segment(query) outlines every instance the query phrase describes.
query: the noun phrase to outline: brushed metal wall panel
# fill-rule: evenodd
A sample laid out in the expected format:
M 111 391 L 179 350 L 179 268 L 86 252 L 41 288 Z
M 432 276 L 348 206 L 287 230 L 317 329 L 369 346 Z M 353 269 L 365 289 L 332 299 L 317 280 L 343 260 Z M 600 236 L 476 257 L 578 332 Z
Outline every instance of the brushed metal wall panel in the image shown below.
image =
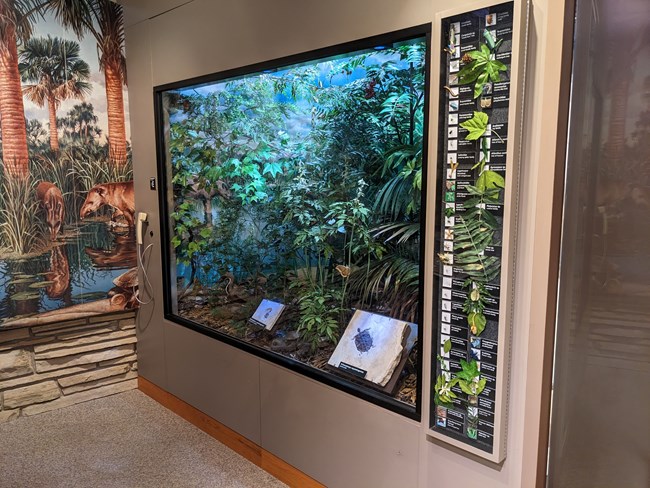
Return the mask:
M 420 432 L 418 423 L 332 388 L 316 382 L 265 361 L 260 361 L 261 391 L 262 447 L 283 459 L 331 488 L 408 488 L 417 486 L 418 441 Z

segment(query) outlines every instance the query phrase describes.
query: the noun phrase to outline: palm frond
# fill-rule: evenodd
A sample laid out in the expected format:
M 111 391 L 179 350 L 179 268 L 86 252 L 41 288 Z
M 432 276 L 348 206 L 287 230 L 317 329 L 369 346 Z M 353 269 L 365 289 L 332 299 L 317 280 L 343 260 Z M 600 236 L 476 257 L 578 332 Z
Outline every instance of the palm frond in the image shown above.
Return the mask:
M 497 257 L 485 255 L 486 247 L 491 244 L 495 233 L 494 227 L 479 219 L 475 215 L 471 217 L 459 215 L 456 216 L 456 223 L 454 227 L 454 262 L 466 273 L 469 278 L 479 280 L 484 283 L 488 283 L 498 276 L 500 272 L 500 261 Z M 479 208 L 474 211 L 482 216 L 485 211 Z
M 381 213 L 389 216 L 394 219 L 398 219 L 401 216 L 406 214 L 409 204 L 413 200 L 412 195 L 412 182 L 400 175 L 396 175 L 387 181 L 378 192 L 375 201 L 375 209 Z
M 47 100 L 48 90 L 44 86 L 36 84 L 37 85 L 23 85 L 23 95 L 29 100 L 38 106 L 42 108 Z
M 72 98 L 82 98 L 90 93 L 92 86 L 89 82 L 90 76 L 90 69 L 88 64 L 80 58 L 80 47 L 77 42 L 56 37 L 46 36 L 48 37 L 30 38 L 21 46 L 19 54 L 19 70 L 23 81 L 32 83 L 24 87 L 23 91 L 26 97 L 38 105 L 43 106 L 48 99 L 53 100 L 55 107 L 65 100 Z
M 401 244 L 408 241 L 413 237 L 419 236 L 420 228 L 420 222 L 392 222 L 375 228 L 373 236 L 376 237 L 382 237 L 385 243 L 387 243 L 397 238 L 397 244 Z M 389 233 L 388 238 L 384 235 Z
M 30 38 L 33 32 L 33 23 L 43 16 L 43 4 L 37 0 L 15 0 L 11 3 L 4 1 L 0 2 L 0 38 L 4 43 L 8 40 L 6 36 L 10 30 L 7 28 L 12 27 L 17 38 L 22 41 Z
M 419 260 L 413 255 L 394 251 L 375 262 L 371 263 L 369 267 L 360 267 L 353 272 L 350 277 L 350 293 L 357 296 L 365 303 L 380 303 L 386 308 L 389 315 L 396 318 L 413 322 L 417 320 L 420 279 L 420 267 Z
M 422 146 L 420 142 L 412 145 L 399 145 L 392 148 L 384 154 L 385 159 L 381 171 L 381 176 L 384 176 L 392 171 L 399 170 L 405 166 L 410 161 L 420 161 L 421 166 L 422 154 Z
M 52 12 L 57 21 L 67 28 L 73 31 L 79 38 L 83 37 L 92 18 L 92 2 L 87 0 L 48 0 L 47 4 L 49 12 Z

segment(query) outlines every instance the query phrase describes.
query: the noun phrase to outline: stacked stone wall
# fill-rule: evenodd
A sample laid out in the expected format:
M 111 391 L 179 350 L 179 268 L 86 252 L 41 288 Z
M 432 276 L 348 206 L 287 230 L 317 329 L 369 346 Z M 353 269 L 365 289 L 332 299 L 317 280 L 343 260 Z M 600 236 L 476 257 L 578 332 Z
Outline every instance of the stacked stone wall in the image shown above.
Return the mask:
M 23 416 L 29 416 L 137 388 L 136 326 L 134 312 L 105 316 L 26 328 L 0 329 L 0 423 Z

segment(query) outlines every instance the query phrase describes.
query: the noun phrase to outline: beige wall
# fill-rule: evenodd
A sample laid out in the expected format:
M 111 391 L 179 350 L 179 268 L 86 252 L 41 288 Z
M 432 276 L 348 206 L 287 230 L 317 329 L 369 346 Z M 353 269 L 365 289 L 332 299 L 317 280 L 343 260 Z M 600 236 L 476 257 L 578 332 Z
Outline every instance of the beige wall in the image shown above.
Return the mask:
M 232 352 L 232 361 L 243 361 L 247 366 L 239 382 L 260 386 L 261 398 L 253 398 L 250 391 L 233 395 L 230 402 L 253 400 L 260 405 L 241 404 L 236 415 L 218 392 L 226 365 L 207 358 L 230 346 L 205 344 L 216 341 L 162 320 L 160 252 L 155 248 L 148 265 L 155 290 L 155 303 L 140 310 L 138 326 L 140 371 L 143 376 L 171 391 L 239 431 L 250 429 L 252 439 L 331 486 L 365 487 L 351 482 L 365 469 L 377 474 L 367 478 L 369 486 L 467 487 L 533 487 L 537 462 L 544 349 L 549 306 L 547 296 L 552 244 L 552 203 L 555 180 L 556 148 L 565 0 L 534 0 L 531 5 L 527 68 L 516 277 L 508 448 L 508 457 L 501 466 L 489 465 L 426 438 L 424 426 L 405 419 L 256 359 L 238 359 L 238 352 Z M 152 86 L 162 84 L 433 21 L 436 11 L 463 5 L 472 6 L 472 1 L 414 0 L 241 0 L 226 2 L 199 0 L 188 2 L 163 2 L 126 0 L 129 89 L 137 207 L 150 213 L 150 230 L 154 232 L 152 242 L 159 244 L 157 196 L 148 189 L 148 178 L 156 174 Z M 336 430 L 336 423 L 327 424 L 339 436 L 341 445 L 318 432 L 318 422 L 331 420 L 322 415 L 323 402 L 330 402 L 372 422 L 358 422 L 358 431 Z M 194 387 L 213 390 L 212 396 L 180 386 L 185 376 L 201 374 L 199 367 L 212 367 L 205 383 L 191 377 Z M 296 424 L 286 423 L 287 429 L 313 429 L 309 434 L 265 427 L 275 421 L 285 424 L 285 415 L 295 415 Z M 306 410 L 315 409 L 311 417 L 293 409 L 285 398 L 300 399 Z M 177 346 L 191 343 L 204 350 L 185 360 L 189 349 Z M 318 403 L 300 395 L 301 387 L 318 397 Z M 365 448 L 373 447 L 374 460 L 361 459 Z M 334 448 L 349 454 L 350 463 L 344 456 L 326 456 Z M 399 470 L 409 470 L 399 485 Z M 353 437 L 354 450 L 343 445 Z

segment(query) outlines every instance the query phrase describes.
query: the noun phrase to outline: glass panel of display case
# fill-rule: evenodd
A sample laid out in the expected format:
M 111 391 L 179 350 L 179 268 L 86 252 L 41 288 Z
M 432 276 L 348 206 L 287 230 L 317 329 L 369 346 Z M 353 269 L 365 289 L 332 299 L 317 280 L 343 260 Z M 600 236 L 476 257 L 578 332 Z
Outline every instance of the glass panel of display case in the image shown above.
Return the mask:
M 164 186 L 161 199 L 166 273 L 166 317 L 413 417 L 418 414 L 420 357 L 418 335 L 421 312 L 423 233 L 427 96 L 428 25 L 306 54 L 156 88 L 160 179 Z

